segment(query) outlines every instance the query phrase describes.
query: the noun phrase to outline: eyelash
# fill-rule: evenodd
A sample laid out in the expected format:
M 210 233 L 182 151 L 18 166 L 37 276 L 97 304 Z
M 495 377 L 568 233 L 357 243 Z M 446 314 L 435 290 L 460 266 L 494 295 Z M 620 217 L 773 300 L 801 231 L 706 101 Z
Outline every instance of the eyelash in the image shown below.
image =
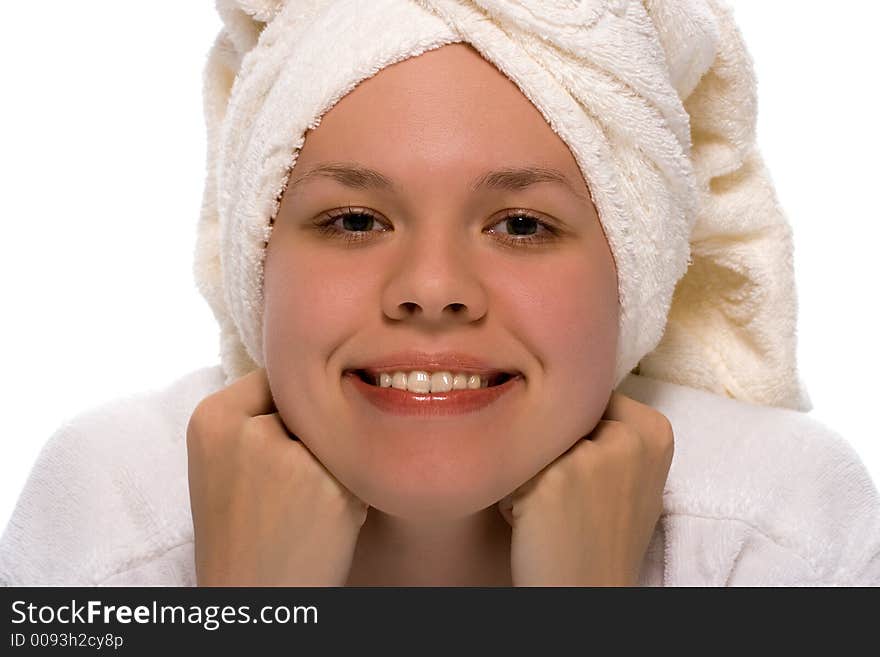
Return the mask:
M 347 231 L 338 229 L 334 225 L 338 220 L 349 216 L 365 217 L 378 221 L 377 216 L 368 210 L 349 208 L 331 211 L 325 214 L 323 219 L 315 222 L 320 233 L 335 239 L 342 239 L 348 244 L 359 243 L 372 238 L 367 236 L 373 230 L 355 231 Z M 544 243 L 558 237 L 559 231 L 553 226 L 524 210 L 512 210 L 507 212 L 503 218 L 493 226 L 514 218 L 524 218 L 533 220 L 546 230 L 542 237 L 540 233 L 523 237 L 511 237 L 499 232 L 501 242 L 505 245 L 515 248 L 526 247 Z

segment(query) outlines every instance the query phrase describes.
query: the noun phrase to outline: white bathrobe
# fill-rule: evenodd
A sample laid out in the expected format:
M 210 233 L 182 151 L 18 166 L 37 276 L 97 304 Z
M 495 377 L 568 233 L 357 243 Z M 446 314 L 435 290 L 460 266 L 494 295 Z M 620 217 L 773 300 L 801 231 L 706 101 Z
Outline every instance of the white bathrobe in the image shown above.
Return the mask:
M 845 440 L 804 413 L 742 402 L 699 390 L 631 374 L 621 383 L 620 392 L 655 407 L 670 419 L 675 435 L 675 451 L 664 494 L 662 515 L 644 560 L 639 583 L 647 586 L 880 585 L 880 494 L 857 454 Z M 189 505 L 185 433 L 190 414 L 201 399 L 224 386 L 220 366 L 195 370 L 165 388 L 119 399 L 81 414 L 59 428 L 40 452 L 0 542 L 0 583 L 7 585 L 122 585 L 195 586 L 192 519 Z

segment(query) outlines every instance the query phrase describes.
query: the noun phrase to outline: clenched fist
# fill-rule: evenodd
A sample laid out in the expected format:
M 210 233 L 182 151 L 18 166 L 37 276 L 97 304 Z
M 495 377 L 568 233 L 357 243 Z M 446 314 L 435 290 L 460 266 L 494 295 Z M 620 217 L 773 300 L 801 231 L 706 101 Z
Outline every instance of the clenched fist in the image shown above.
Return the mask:
M 271 395 L 265 369 L 261 367 L 199 402 L 187 425 L 188 477 L 194 532 L 197 583 L 201 586 L 345 586 L 358 536 L 369 507 L 340 484 L 282 422 Z
M 511 552 L 511 572 L 514 586 L 634 586 L 638 583 L 639 569 L 662 509 L 662 496 L 673 455 L 673 431 L 667 417 L 650 407 L 614 391 L 601 420 L 590 434 L 579 440 L 565 453 L 499 503 L 499 510 L 512 527 Z

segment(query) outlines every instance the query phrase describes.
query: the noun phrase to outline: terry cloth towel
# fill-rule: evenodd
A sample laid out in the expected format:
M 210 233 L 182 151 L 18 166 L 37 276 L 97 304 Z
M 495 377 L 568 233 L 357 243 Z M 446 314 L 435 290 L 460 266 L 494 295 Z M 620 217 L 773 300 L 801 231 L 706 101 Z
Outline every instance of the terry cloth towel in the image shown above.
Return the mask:
M 263 262 L 279 201 L 307 132 L 346 93 L 384 67 L 449 43 L 468 42 L 520 88 L 571 150 L 588 185 L 616 264 L 621 308 L 615 386 L 631 371 L 751 402 L 809 411 L 811 404 L 796 369 L 796 296 L 793 273 L 791 232 L 755 143 L 756 85 L 751 61 L 729 8 L 718 0 L 311 0 L 217 0 L 224 26 L 210 51 L 203 84 L 208 136 L 208 165 L 194 261 L 195 280 L 220 325 L 220 358 L 228 383 L 265 363 L 262 344 Z M 357 46 L 327 48 L 328 43 Z
M 645 586 L 880 586 L 880 494 L 850 444 L 805 413 L 744 402 L 630 373 L 620 387 L 623 393 L 664 413 L 675 429 L 676 447 L 664 491 L 662 513 L 644 558 L 639 583 Z M 0 541 L 0 585 L 195 586 L 192 521 L 187 481 L 186 426 L 197 402 L 224 386 L 225 373 L 219 365 L 190 372 L 165 388 L 120 398 L 79 415 L 61 426 L 41 451 Z

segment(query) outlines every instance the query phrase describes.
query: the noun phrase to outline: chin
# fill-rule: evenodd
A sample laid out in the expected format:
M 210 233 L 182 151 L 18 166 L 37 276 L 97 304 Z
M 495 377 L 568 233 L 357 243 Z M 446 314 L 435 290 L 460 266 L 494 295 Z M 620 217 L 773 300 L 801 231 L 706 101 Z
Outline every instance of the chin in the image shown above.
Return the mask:
M 486 490 L 485 482 L 469 490 L 461 486 L 454 488 L 444 486 L 439 488 L 430 486 L 427 482 L 421 482 L 417 490 L 398 486 L 382 485 L 367 486 L 363 491 L 351 491 L 371 507 L 386 514 L 400 518 L 417 522 L 429 518 L 437 520 L 452 520 L 475 514 L 495 503 L 507 493 Z

